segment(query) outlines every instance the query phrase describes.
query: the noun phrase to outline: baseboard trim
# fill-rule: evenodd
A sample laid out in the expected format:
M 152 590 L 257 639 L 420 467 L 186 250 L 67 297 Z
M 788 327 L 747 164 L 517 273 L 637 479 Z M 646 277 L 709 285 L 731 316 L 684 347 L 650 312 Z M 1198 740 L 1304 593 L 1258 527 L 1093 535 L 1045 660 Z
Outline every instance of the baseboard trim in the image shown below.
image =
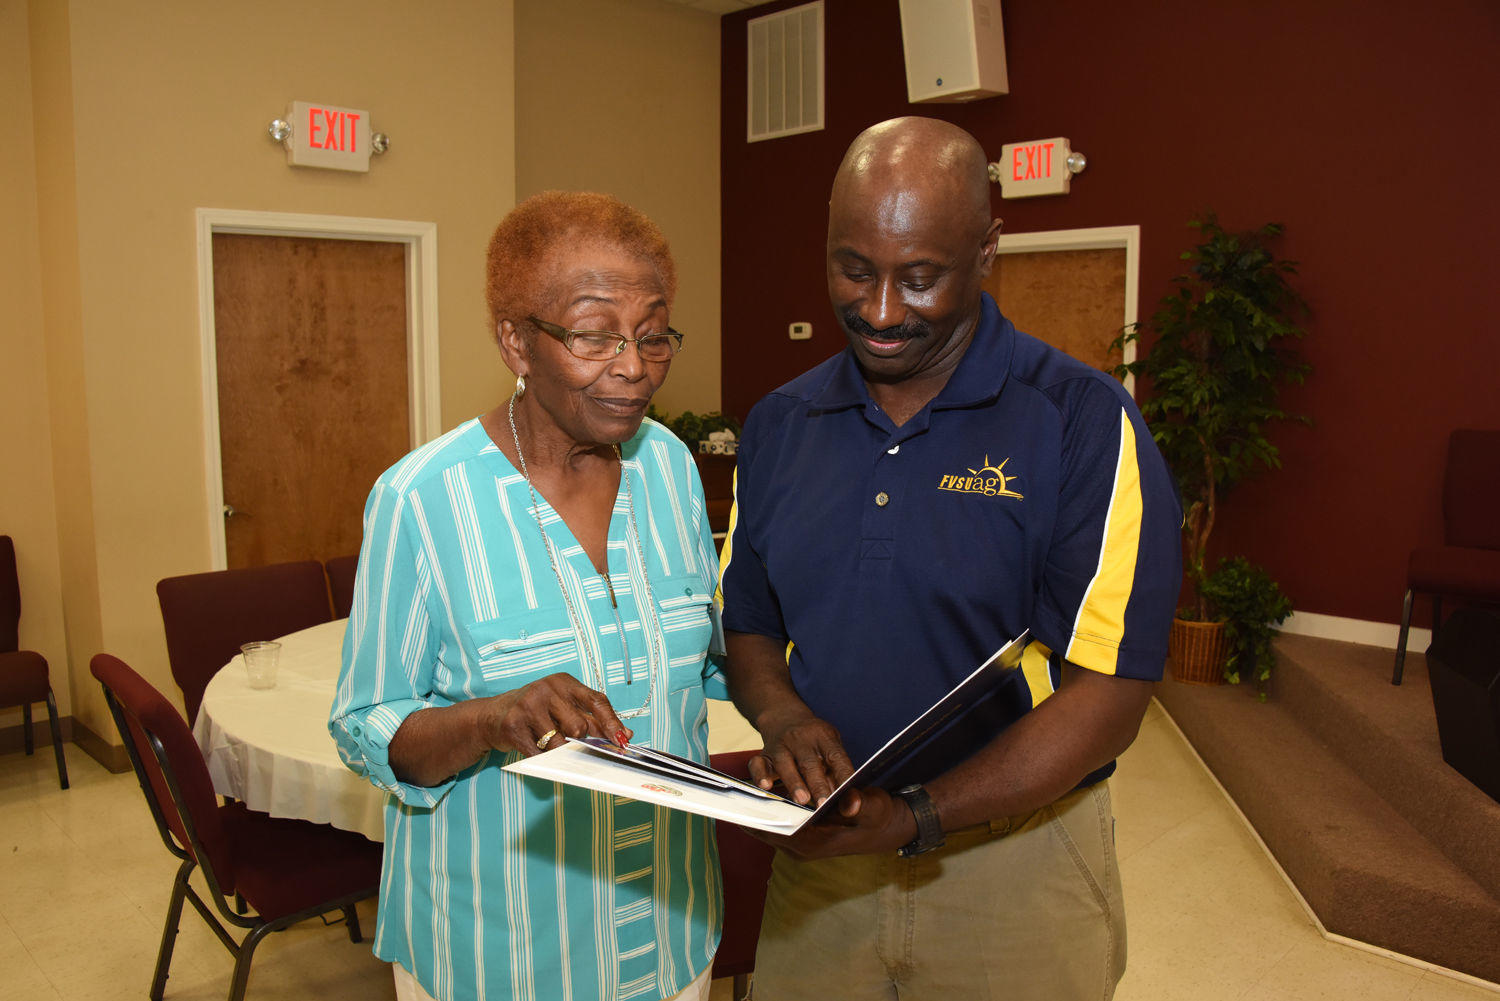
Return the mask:
M 52 740 L 49 720 L 44 702 L 32 704 L 32 730 L 34 745 L 37 752 L 45 751 L 51 754 Z M 12 753 L 25 750 L 25 723 L 18 723 L 0 729 L 0 753 Z M 59 726 L 63 741 L 67 742 L 72 739 L 74 724 L 72 717 L 64 716 L 59 719 Z
M 75 720 L 73 724 L 73 740 L 79 747 L 108 771 L 116 774 L 130 771 L 132 766 L 128 753 L 123 745 L 113 744 L 95 733 L 83 723 Z
M 1394 651 L 1399 637 L 1399 624 L 1377 622 L 1309 612 L 1295 612 L 1279 628 L 1284 632 L 1358 644 L 1382 647 Z M 1431 644 L 1431 630 L 1413 627 L 1408 632 L 1407 651 L 1423 652 Z

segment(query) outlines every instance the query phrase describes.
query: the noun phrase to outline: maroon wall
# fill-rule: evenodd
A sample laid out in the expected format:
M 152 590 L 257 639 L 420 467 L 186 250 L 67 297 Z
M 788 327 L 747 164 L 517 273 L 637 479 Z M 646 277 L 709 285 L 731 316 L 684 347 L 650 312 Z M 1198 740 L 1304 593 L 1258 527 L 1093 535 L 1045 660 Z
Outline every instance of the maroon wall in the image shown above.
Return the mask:
M 994 159 L 1005 142 L 1066 135 L 1090 164 L 1065 196 L 993 203 L 1008 232 L 1139 224 L 1142 231 L 1140 309 L 1144 318 L 1168 288 L 1195 233 L 1184 224 L 1208 208 L 1230 229 L 1284 222 L 1279 252 L 1301 263 L 1299 285 L 1312 307 L 1304 349 L 1314 372 L 1286 401 L 1314 422 L 1276 431 L 1285 467 L 1239 488 L 1224 506 L 1213 549 L 1265 563 L 1300 610 L 1387 622 L 1398 618 L 1408 550 L 1441 541 L 1439 484 L 1446 436 L 1456 426 L 1500 427 L 1500 353 L 1491 303 L 1500 283 L 1500 201 L 1489 185 L 1500 158 L 1500 6 L 1485 0 L 1440 0 L 1420 5 L 1373 0 L 1118 3 L 1005 0 L 1004 13 L 1011 94 L 968 105 L 909 105 L 906 96 L 897 0 L 826 0 L 826 130 L 753 144 L 745 143 L 745 22 L 791 1 L 722 18 L 723 397 L 725 409 L 742 417 L 760 395 L 842 347 L 824 288 L 822 252 L 828 186 L 843 149 L 860 129 L 885 118 L 914 112 L 948 119 L 972 131 Z M 816 323 L 812 342 L 790 342 L 784 332 L 792 319 Z

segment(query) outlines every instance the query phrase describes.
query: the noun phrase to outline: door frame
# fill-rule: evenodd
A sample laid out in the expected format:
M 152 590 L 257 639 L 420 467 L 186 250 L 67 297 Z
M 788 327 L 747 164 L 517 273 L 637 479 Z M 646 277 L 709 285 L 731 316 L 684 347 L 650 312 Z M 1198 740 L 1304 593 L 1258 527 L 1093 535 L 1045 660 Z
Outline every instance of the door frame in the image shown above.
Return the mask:
M 1140 250 L 1140 225 L 1126 226 L 1084 228 L 1000 235 L 997 239 L 997 254 L 1124 248 L 1125 252 L 1124 297 L 1121 328 L 1137 323 Z M 1126 363 L 1134 362 L 1136 355 L 1135 345 L 1131 343 L 1124 346 L 1123 359 Z M 1124 388 L 1134 397 L 1134 376 L 1128 374 L 1123 381 Z
M 198 208 L 196 212 L 199 315 L 208 539 L 212 570 L 227 568 L 218 399 L 212 239 L 218 233 L 357 240 L 400 243 L 406 246 L 408 410 L 411 448 L 438 436 L 440 429 L 438 333 L 437 228 L 435 223 L 403 220 L 258 211 Z

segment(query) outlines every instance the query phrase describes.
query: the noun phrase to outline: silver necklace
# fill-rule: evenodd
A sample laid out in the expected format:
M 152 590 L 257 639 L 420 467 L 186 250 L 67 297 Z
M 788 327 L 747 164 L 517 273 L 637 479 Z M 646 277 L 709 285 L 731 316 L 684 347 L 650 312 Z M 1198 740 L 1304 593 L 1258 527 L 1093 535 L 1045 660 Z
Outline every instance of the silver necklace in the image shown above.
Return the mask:
M 551 568 L 567 607 L 571 625 L 585 662 L 586 669 L 591 670 L 597 690 L 606 692 L 606 681 L 602 665 L 595 660 L 592 646 L 583 635 L 581 617 L 573 603 L 562 576 L 552 543 L 541 519 L 538 496 L 529 475 L 514 418 L 514 406 L 517 394 L 512 395 L 508 404 L 507 415 L 521 473 L 528 487 L 533 517 L 541 535 Z M 660 629 L 652 630 L 644 612 L 641 616 L 642 629 L 649 639 L 647 658 L 648 692 L 644 704 L 637 709 L 616 712 L 620 719 L 640 717 L 650 711 L 656 688 L 656 664 L 665 664 L 665 653 L 660 647 Z M 655 605 L 640 539 L 633 503 L 633 492 L 619 447 L 615 444 L 614 449 L 626 490 L 629 533 L 645 580 L 647 607 L 654 611 Z M 624 657 L 628 684 L 633 684 L 633 671 L 623 622 L 620 617 L 609 575 L 606 570 L 601 575 L 610 591 L 612 607 Z M 655 665 L 651 655 L 657 654 Z M 606 539 L 606 560 L 608 548 Z

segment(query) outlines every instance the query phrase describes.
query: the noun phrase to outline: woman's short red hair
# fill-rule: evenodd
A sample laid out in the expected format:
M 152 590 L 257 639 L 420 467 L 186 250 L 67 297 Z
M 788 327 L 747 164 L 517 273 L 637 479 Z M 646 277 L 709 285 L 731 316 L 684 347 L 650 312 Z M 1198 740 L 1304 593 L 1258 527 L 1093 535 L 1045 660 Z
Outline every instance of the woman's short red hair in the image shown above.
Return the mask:
M 502 319 L 518 321 L 540 310 L 549 288 L 548 262 L 555 254 L 575 245 L 611 245 L 650 264 L 659 275 L 669 306 L 674 299 L 677 287 L 676 272 L 668 241 L 658 227 L 640 211 L 605 193 L 545 191 L 521 201 L 498 225 L 489 244 L 486 268 L 486 295 L 493 335 Z

